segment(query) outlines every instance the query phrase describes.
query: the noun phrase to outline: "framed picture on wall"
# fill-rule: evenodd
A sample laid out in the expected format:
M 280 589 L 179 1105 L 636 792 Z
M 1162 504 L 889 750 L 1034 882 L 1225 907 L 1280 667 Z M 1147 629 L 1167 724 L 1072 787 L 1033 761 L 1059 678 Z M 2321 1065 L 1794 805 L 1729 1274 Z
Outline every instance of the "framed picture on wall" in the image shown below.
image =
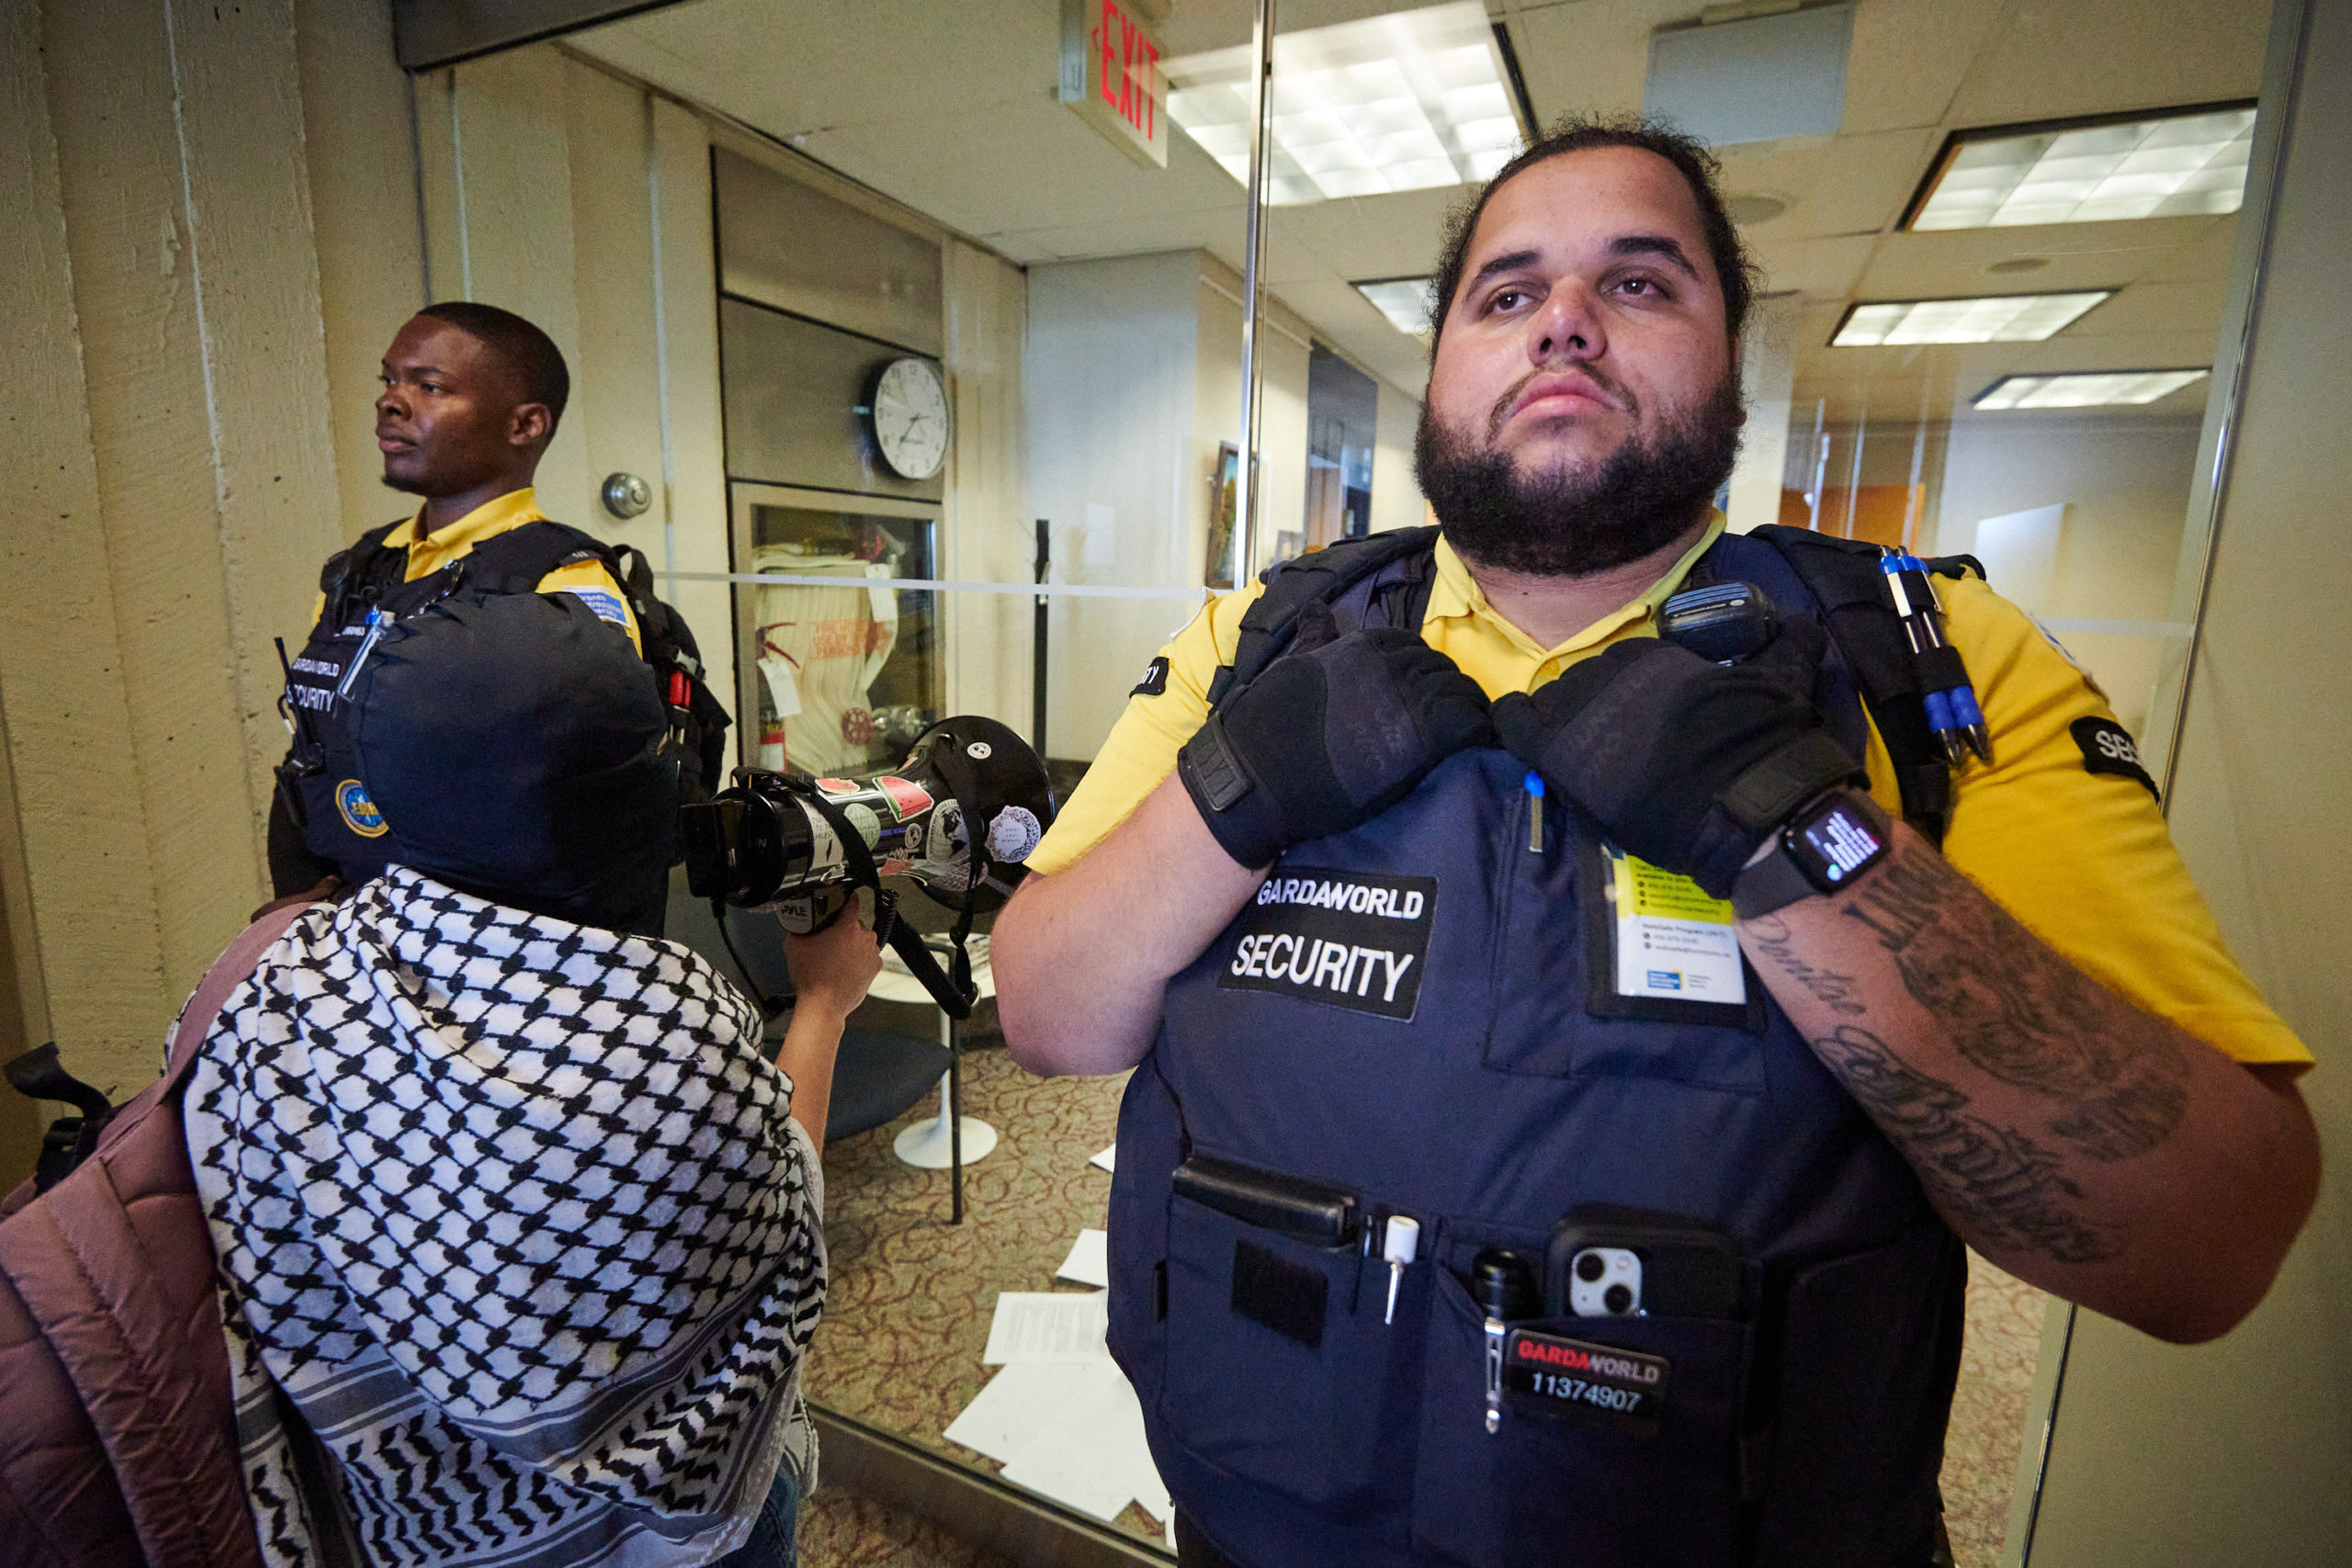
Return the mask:
M 1209 588 L 1230 589 L 1236 581 L 1234 557 L 1238 497 L 1238 448 L 1231 443 L 1220 443 L 1210 490 L 1210 513 L 1204 582 Z

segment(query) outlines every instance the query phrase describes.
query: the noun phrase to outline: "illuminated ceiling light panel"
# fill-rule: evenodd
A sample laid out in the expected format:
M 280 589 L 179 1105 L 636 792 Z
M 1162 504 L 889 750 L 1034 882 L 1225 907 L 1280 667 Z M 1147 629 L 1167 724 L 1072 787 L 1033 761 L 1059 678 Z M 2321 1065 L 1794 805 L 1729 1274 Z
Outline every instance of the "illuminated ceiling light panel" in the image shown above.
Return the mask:
M 1352 286 L 1400 332 L 1408 335 L 1426 339 L 1430 336 L 1430 289 L 1433 279 L 1428 276 L 1355 281 Z
M 1459 2 L 1281 35 L 1273 39 L 1272 141 L 1268 163 L 1269 201 L 1280 206 L 1455 185 L 1487 179 L 1521 149 L 1523 140 L 1486 9 L 1479 0 Z M 1246 186 L 1249 177 L 1250 51 L 1246 46 L 1168 60 L 1169 114 L 1212 158 Z
M 2147 404 L 2209 376 L 2208 368 L 2007 376 L 1972 400 L 1974 409 L 1989 411 L 2075 408 Z
M 1928 300 L 1857 303 L 1850 308 L 1830 343 L 1838 347 L 2034 341 L 2045 340 L 2112 295 L 2114 290 L 2089 291 Z
M 1918 231 L 2233 213 L 2241 207 L 2256 111 L 2246 104 L 2128 120 L 2018 131 L 1967 131 L 1954 135 L 1905 227 Z

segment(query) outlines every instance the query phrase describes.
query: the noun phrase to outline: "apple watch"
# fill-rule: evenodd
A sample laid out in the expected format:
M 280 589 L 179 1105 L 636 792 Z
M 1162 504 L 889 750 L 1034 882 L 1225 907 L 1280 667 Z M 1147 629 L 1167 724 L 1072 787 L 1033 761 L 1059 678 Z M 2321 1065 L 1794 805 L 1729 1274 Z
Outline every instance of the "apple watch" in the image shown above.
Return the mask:
M 1804 807 L 1780 830 L 1776 849 L 1741 872 L 1733 886 L 1735 916 L 1744 919 L 1769 913 L 1804 897 L 1844 888 L 1886 856 L 1892 846 L 1890 819 L 1866 794 L 1843 787 L 1826 794 Z

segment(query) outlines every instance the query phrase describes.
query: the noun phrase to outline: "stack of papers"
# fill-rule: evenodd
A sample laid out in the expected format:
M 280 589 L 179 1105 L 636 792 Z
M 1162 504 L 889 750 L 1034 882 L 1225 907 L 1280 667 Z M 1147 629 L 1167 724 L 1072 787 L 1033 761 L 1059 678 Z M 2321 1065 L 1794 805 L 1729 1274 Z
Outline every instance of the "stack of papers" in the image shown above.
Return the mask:
M 1005 1479 L 1110 1523 L 1132 1499 L 1163 1526 L 1171 1521 L 1171 1505 L 1148 1450 L 1139 1404 L 1130 1383 L 1111 1359 L 1104 1343 L 1108 1295 L 1096 1292 L 1000 1292 L 983 1363 L 1003 1368 L 945 1431 L 945 1438 L 1001 1462 Z M 1082 1282 L 1105 1283 L 1104 1232 L 1083 1231 L 1059 1272 Z

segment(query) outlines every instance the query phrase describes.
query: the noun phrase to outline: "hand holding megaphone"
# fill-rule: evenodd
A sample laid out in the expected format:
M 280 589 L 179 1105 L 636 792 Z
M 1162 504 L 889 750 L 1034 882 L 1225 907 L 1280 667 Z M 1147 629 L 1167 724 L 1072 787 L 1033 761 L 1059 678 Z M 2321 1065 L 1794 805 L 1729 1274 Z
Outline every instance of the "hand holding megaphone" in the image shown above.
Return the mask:
M 873 775 L 816 778 L 746 768 L 718 797 L 681 808 L 680 826 L 690 892 L 716 902 L 777 913 L 788 931 L 814 931 L 836 917 L 861 886 L 876 894 L 876 929 L 944 1008 L 959 1019 L 970 1011 L 969 987 L 950 982 L 913 931 L 896 918 L 895 897 L 880 886 L 882 877 L 909 876 L 935 902 L 967 917 L 1001 907 L 1024 873 L 1023 865 L 1054 816 L 1047 772 L 1034 750 L 1004 725 L 981 716 L 944 719 L 924 731 L 899 767 Z

